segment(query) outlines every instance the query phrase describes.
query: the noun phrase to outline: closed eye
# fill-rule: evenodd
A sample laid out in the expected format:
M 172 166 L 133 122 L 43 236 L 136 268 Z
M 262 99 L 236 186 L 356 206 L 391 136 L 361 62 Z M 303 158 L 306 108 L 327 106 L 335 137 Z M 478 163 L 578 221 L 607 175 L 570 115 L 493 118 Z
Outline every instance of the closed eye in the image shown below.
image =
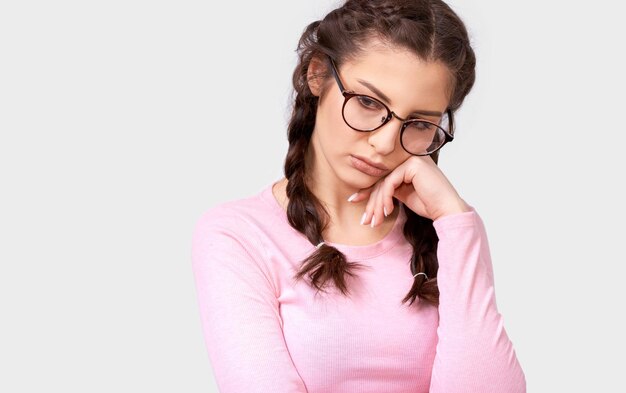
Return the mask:
M 363 108 L 368 109 L 379 111 L 384 108 L 381 103 L 367 96 L 357 96 L 356 98 L 360 104 Z

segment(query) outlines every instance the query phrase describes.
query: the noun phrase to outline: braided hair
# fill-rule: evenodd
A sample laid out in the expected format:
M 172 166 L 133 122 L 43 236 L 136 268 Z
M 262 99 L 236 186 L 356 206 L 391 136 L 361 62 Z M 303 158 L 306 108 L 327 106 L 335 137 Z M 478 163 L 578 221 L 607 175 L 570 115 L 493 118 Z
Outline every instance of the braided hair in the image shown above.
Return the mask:
M 358 56 L 370 38 L 378 38 L 388 43 L 411 51 L 424 61 L 438 61 L 446 66 L 453 80 L 449 94 L 450 100 L 448 108 L 450 131 L 454 132 L 453 114 L 460 106 L 474 84 L 476 59 L 464 24 L 448 5 L 440 0 L 347 0 L 342 6 L 330 12 L 321 20 L 310 23 L 305 29 L 298 43 L 297 51 L 299 60 L 293 74 L 294 99 L 292 112 L 288 127 L 288 140 L 289 146 L 284 165 L 284 174 L 288 181 L 286 191 L 288 199 L 287 214 L 290 225 L 303 234 L 314 246 L 323 241 L 322 233 L 329 220 L 329 215 L 321 203 L 309 189 L 305 159 L 315 124 L 316 111 L 319 98 L 311 92 L 307 79 L 308 66 L 314 57 L 330 57 L 339 65 Z M 421 271 L 425 273 L 414 276 L 413 285 L 401 302 L 411 305 L 418 297 L 434 305 L 439 305 L 437 245 L 438 239 L 432 220 L 418 215 L 402 205 L 406 218 L 402 234 L 414 249 L 410 263 L 412 276 Z M 337 249 L 327 244 L 323 244 L 303 261 L 294 277 L 297 281 L 308 275 L 311 285 L 319 291 L 323 291 L 330 281 L 345 297 L 350 292 L 346 280 L 347 276 L 356 277 L 356 271 L 364 266 L 357 262 L 348 261 L 345 255 Z M 430 156 L 437 164 L 439 151 Z M 330 77 L 327 71 L 322 78 Z

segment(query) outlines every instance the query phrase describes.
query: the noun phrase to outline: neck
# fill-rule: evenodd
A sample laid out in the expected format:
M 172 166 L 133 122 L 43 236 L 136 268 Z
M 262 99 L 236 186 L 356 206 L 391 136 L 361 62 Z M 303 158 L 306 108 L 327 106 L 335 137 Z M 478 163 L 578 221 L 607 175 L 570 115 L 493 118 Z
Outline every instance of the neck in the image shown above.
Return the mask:
M 372 228 L 367 225 L 361 225 L 360 222 L 369 200 L 368 198 L 358 202 L 347 202 L 349 197 L 367 185 L 350 184 L 342 180 L 334 170 L 323 160 L 316 160 L 314 152 L 315 146 L 314 142 L 310 145 L 305 158 L 305 165 L 307 173 L 307 185 L 310 190 L 318 199 L 328 212 L 330 220 L 324 235 L 325 240 L 348 244 L 369 244 L 389 232 L 396 219 L 400 210 L 397 200 L 394 208 L 387 217 L 383 217 L 383 222 Z

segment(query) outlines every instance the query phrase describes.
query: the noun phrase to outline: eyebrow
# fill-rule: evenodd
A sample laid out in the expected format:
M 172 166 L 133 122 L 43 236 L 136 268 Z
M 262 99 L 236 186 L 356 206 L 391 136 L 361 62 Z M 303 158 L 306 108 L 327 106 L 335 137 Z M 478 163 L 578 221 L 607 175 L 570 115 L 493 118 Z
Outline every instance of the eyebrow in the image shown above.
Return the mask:
M 366 87 L 379 96 L 389 105 L 391 105 L 391 101 L 388 97 L 372 84 L 366 81 L 361 79 L 357 79 L 357 81 Z M 442 113 L 437 111 L 423 110 L 417 110 L 413 112 L 408 116 L 418 115 L 431 116 L 442 116 Z

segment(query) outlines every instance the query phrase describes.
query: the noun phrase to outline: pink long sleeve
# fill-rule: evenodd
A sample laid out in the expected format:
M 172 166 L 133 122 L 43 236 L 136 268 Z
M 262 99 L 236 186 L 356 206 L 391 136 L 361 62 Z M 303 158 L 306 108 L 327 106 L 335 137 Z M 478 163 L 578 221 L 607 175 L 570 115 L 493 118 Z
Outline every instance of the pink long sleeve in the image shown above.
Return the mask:
M 464 393 L 489 393 L 494 392 L 521 393 L 526 392 L 526 383 L 524 374 L 519 364 L 512 345 L 505 331 L 502 317 L 497 308 L 492 264 L 486 231 L 482 220 L 472 207 L 472 211 L 443 217 L 433 222 L 439 238 L 438 253 L 439 268 L 438 273 L 438 285 L 440 292 L 439 319 L 437 352 L 433 366 L 430 393 L 447 393 L 451 392 Z
M 253 196 L 220 204 L 208 210 L 198 220 L 193 234 L 192 261 L 203 332 L 215 379 L 221 393 L 522 393 L 526 391 L 525 378 L 496 306 L 493 273 L 486 232 L 476 210 L 442 217 L 433 223 L 440 239 L 438 247 L 440 307 L 420 300 L 410 306 L 401 301 L 413 284 L 410 263 L 413 249 L 402 233 L 407 217 L 403 207 L 399 209 L 391 230 L 378 242 L 363 246 L 329 243 L 351 260 L 366 267 L 347 280 L 351 294 L 346 298 L 331 286 L 327 294 L 319 293 L 305 280 L 296 281 L 292 278 L 304 259 L 316 250 L 308 239 L 289 225 L 287 215 L 272 194 L 272 183 Z
M 258 260 L 262 255 L 251 255 L 247 250 L 257 249 L 253 235 L 242 238 L 233 233 L 233 229 L 245 225 L 233 215 L 220 215 L 214 211 L 204 215 L 197 223 L 193 238 L 192 259 L 204 335 L 215 378 L 221 393 L 287 392 L 304 393 L 306 389 L 289 356 L 282 333 L 276 293 Z

